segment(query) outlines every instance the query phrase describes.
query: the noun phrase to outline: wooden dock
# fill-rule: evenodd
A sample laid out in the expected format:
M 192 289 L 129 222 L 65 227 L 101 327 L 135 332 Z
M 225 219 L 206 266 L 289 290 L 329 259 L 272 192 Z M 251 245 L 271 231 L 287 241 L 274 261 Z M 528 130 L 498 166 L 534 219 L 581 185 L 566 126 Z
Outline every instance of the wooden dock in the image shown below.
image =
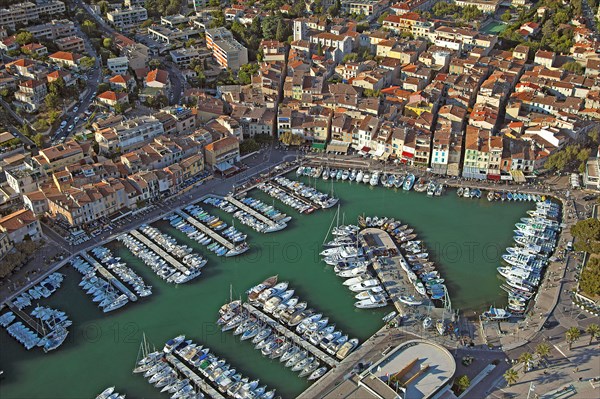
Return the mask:
M 279 224 L 277 223 L 265 215 L 250 207 L 232 196 L 225 197 L 226 200 L 245 212 L 251 215 L 260 221 L 266 224 L 271 227 L 275 227 Z
M 162 249 L 156 244 L 149 239 L 138 231 L 134 229 L 129 232 L 131 235 L 142 242 L 157 254 L 182 273 L 186 274 L 190 273 L 189 272 L 188 268 L 172 256 L 166 252 Z
M 128 297 L 130 301 L 134 302 L 138 299 L 136 295 L 132 292 L 119 280 L 108 270 L 93 258 L 85 251 L 81 251 L 81 256 L 89 263 L 96 268 L 101 275 L 112 285 Z
M 292 190 L 284 186 L 283 186 L 272 180 L 267 182 L 266 183 L 283 191 L 290 196 L 299 201 L 303 203 L 316 209 L 322 209 L 322 206 L 314 202 L 309 199 L 302 196 L 298 194 Z
M 195 218 L 185 212 L 181 210 L 177 210 L 176 212 L 185 219 L 185 220 L 193 225 L 201 231 L 217 242 L 221 245 L 225 246 L 229 250 L 235 249 L 236 245 L 226 239 L 216 232 L 200 222 Z
M 280 334 L 291 341 L 298 346 L 306 350 L 318 359 L 325 363 L 330 367 L 335 367 L 340 363 L 329 355 L 303 338 L 293 332 L 275 320 L 271 318 L 255 307 L 247 303 L 242 304 L 246 310 L 260 320 L 274 329 Z
M 166 359 L 177 369 L 194 383 L 199 389 L 210 397 L 214 399 L 225 399 L 225 397 L 216 390 L 210 385 L 202 378 L 186 365 L 176 357 L 172 354 L 167 354 Z

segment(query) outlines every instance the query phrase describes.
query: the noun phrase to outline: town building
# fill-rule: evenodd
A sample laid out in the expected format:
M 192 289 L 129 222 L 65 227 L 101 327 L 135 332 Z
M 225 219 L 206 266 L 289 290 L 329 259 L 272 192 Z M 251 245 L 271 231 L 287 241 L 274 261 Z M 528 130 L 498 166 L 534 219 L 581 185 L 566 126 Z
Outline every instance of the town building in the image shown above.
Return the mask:
M 213 56 L 222 68 L 229 68 L 235 71 L 239 70 L 241 66 L 248 63 L 248 53 L 246 48 L 234 39 L 233 35 L 226 28 L 220 27 L 222 28 L 208 29 L 206 31 L 206 38 L 207 48 L 213 51 Z
M 116 9 L 112 11 L 107 12 L 106 18 L 112 25 L 118 29 L 124 30 L 134 28 L 144 21 L 148 19 L 147 11 L 144 7 L 136 6 L 131 8 L 121 9 Z
M 25 240 L 38 240 L 42 238 L 42 231 L 40 223 L 31 210 L 27 209 L 22 209 L 6 216 L 0 218 L 0 232 L 5 233 L 13 244 L 19 243 Z

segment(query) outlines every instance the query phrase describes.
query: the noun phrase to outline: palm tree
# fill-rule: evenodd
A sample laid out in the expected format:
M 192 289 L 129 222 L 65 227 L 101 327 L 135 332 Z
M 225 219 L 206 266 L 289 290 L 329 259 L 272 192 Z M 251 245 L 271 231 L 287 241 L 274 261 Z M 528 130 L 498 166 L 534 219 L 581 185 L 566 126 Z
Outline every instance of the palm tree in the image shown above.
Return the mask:
M 519 378 L 519 375 L 517 371 L 512 368 L 508 369 L 503 375 L 508 385 L 510 386 L 517 382 Z
M 590 324 L 586 329 L 585 331 L 590 335 L 590 339 L 589 343 L 591 346 L 592 341 L 595 337 L 597 340 L 600 336 L 600 326 L 597 324 Z
M 525 352 L 521 354 L 518 361 L 524 364 L 524 372 L 527 372 L 528 367 L 530 363 L 531 363 L 533 359 L 533 355 L 532 354 L 528 352 Z
M 547 344 L 543 342 L 536 346 L 535 353 L 539 355 L 541 358 L 546 359 L 550 352 L 550 346 Z
M 581 333 L 578 327 L 571 327 L 566 331 L 565 336 L 567 342 L 568 342 L 569 346 L 569 350 L 571 350 L 572 346 L 573 343 L 580 338 Z

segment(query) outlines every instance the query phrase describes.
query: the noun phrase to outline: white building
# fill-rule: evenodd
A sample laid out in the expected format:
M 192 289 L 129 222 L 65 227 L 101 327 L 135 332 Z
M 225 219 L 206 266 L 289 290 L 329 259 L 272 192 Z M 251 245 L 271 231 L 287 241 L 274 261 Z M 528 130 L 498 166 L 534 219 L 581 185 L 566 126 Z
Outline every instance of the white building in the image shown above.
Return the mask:
M 107 68 L 114 74 L 123 74 L 127 73 L 129 65 L 129 62 L 127 57 L 117 57 L 113 58 L 107 59 Z

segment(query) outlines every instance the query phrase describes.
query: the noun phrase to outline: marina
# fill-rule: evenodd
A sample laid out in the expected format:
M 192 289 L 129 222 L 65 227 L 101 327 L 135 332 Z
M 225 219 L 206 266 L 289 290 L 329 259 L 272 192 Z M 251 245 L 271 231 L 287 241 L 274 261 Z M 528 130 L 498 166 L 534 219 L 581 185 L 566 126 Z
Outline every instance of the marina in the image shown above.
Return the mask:
M 265 235 L 249 230 L 248 235 L 257 248 L 267 248 L 268 241 L 290 242 L 304 250 L 297 256 L 279 250 L 259 252 L 230 261 L 208 252 L 205 258 L 221 267 L 207 269 L 198 284 L 183 285 L 176 289 L 166 284 L 119 242 L 107 244 L 113 254 L 135 270 L 160 293 L 160 301 L 151 301 L 152 306 L 136 306 L 107 318 L 94 312 L 94 304 L 84 298 L 73 279 L 52 298 L 58 307 L 67 310 L 74 320 L 86 320 L 77 325 L 75 335 L 99 326 L 105 334 L 93 345 L 68 342 L 69 347 L 78 350 L 61 352 L 65 360 L 59 363 L 53 356 L 40 359 L 25 351 L 8 336 L 4 350 L 9 355 L 24 359 L 23 364 L 44 367 L 44 375 L 35 374 L 27 365 L 16 381 L 39 381 L 40 386 L 17 386 L 6 379 L 3 389 L 8 398 L 20 397 L 45 398 L 50 393 L 68 398 L 91 397 L 109 386 L 116 385 L 123 392 L 131 392 L 143 397 L 157 397 L 158 391 L 143 379 L 132 378 L 130 365 L 107 360 L 126 355 L 135 358 L 142 330 L 154 340 L 166 340 L 182 331 L 180 313 L 187 312 L 194 315 L 193 330 L 185 330 L 192 337 L 200 338 L 223 356 L 236 361 L 236 369 L 250 372 L 273 388 L 283 397 L 295 397 L 308 386 L 306 381 L 280 364 L 262 356 L 254 347 L 238 340 L 230 334 L 217 334 L 201 326 L 214 326 L 215 312 L 227 299 L 231 282 L 235 296 L 256 282 L 256 275 L 278 275 L 303 291 L 302 295 L 326 314 L 334 315 L 339 329 L 363 341 L 380 329 L 383 317 L 392 308 L 356 310 L 354 296 L 331 269 L 313 259 L 322 249 L 322 242 L 335 213 L 334 209 L 307 216 L 297 215 L 297 223 L 273 235 Z M 428 243 L 428 253 L 445 279 L 454 305 L 463 308 L 469 305 L 479 310 L 493 301 L 501 306 L 503 298 L 497 277 L 498 259 L 490 261 L 476 251 L 472 259 L 457 256 L 447 250 L 449 244 L 465 247 L 462 242 L 497 243 L 503 247 L 510 246 L 514 225 L 533 204 L 514 202 L 509 207 L 483 199 L 466 201 L 453 194 L 434 199 L 412 192 L 388 190 L 361 185 L 334 182 L 335 192 L 344 200 L 339 220 L 354 220 L 365 211 L 365 201 L 380 215 L 401 218 L 403 223 L 418 227 L 420 240 Z M 122 341 L 115 345 L 112 331 L 115 321 L 123 326 L 131 322 L 138 326 L 136 343 Z M 60 370 L 76 375 L 83 365 L 91 370 L 103 370 L 86 381 L 74 381 L 66 386 Z M 188 236 L 163 221 L 151 223 L 184 244 L 190 245 Z M 254 198 L 270 204 L 273 200 L 255 189 L 249 193 Z M 477 285 L 472 284 L 472 271 L 475 266 L 480 273 Z M 318 180 L 317 187 L 326 192 L 332 183 Z M 97 365 L 90 365 L 89 358 L 98 358 L 99 350 L 104 354 Z M 465 230 L 459 241 L 455 238 L 457 229 Z M 440 201 L 440 208 L 430 206 L 434 201 Z M 283 204 L 281 210 L 288 213 L 291 208 Z M 492 232 L 488 227 L 492 220 L 495 226 Z M 221 216 L 224 212 L 217 210 L 215 214 Z
M 84 250 L 80 255 L 95 268 L 109 283 L 120 291 L 129 298 L 130 301 L 134 302 L 138 299 L 136 295 L 132 292 L 119 280 L 110 272 L 88 254 Z

